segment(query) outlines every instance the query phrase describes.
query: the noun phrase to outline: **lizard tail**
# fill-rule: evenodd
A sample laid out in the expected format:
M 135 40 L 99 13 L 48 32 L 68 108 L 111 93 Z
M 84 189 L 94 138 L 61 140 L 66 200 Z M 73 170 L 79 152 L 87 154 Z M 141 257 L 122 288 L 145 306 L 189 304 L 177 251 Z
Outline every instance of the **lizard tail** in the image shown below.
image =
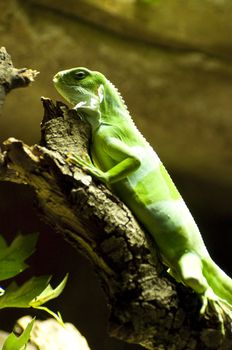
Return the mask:
M 208 283 L 216 295 L 222 299 L 227 301 L 231 306 L 232 304 L 232 279 L 209 257 L 204 260 L 203 264 L 204 268 L 203 269 L 203 273 L 206 278 Z

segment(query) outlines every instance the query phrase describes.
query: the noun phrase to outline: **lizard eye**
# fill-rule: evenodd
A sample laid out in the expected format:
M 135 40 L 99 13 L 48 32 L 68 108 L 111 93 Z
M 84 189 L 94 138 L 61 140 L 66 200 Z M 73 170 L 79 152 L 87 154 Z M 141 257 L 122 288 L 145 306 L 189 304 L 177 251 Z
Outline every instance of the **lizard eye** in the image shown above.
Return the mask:
M 75 73 L 75 77 L 77 80 L 81 80 L 82 79 L 86 76 L 86 72 L 82 71 L 77 72 Z

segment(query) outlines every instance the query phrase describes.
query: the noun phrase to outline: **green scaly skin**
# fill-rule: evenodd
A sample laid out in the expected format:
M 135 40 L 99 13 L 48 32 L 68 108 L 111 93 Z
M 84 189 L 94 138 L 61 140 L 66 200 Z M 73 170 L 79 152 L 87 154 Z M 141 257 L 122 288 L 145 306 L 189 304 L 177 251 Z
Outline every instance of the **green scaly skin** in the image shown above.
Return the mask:
M 178 281 L 190 287 L 202 297 L 203 303 L 201 313 L 205 312 L 209 304 L 214 307 L 223 324 L 223 310 L 232 310 L 232 281 L 213 261 L 210 257 L 197 226 L 190 212 L 156 153 L 148 143 L 136 127 L 119 92 L 115 87 L 103 74 L 80 67 L 58 72 L 53 79 L 56 89 L 67 101 L 73 105 L 80 115 L 90 123 L 92 130 L 92 134 L 90 154 L 93 163 L 86 161 L 75 155 L 70 155 L 69 160 L 76 165 L 82 166 L 91 174 L 99 179 L 112 189 L 131 210 L 155 240 L 164 263 L 169 267 L 169 273 Z

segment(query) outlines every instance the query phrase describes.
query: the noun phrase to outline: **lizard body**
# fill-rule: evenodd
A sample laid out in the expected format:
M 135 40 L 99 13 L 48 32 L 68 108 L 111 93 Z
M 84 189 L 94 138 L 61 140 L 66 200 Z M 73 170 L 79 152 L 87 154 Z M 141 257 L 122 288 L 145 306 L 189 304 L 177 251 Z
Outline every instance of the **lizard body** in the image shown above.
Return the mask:
M 169 268 L 169 273 L 178 281 L 190 287 L 197 293 L 202 296 L 203 304 L 201 312 L 205 311 L 207 305 L 211 302 L 219 314 L 218 305 L 223 304 L 232 309 L 232 281 L 216 264 L 211 258 L 206 248 L 198 228 L 189 210 L 158 156 L 136 127 L 119 92 L 114 86 L 103 74 L 80 67 L 62 71 L 57 73 L 53 80 L 56 88 L 63 97 L 74 106 L 78 113 L 90 123 L 92 130 L 92 138 L 90 144 L 90 155 L 93 163 L 87 162 L 75 155 L 70 157 L 71 161 L 77 165 L 83 166 L 89 173 L 98 178 L 111 188 L 131 210 L 154 239 L 158 248 L 163 261 Z

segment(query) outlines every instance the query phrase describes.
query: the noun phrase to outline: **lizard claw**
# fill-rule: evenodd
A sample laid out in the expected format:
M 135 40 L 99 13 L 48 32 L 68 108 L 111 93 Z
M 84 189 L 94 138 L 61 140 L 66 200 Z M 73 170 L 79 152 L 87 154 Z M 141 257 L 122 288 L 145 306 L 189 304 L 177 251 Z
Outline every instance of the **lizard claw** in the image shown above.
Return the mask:
M 216 314 L 218 318 L 220 325 L 221 334 L 224 336 L 225 334 L 225 329 L 224 322 L 225 314 L 229 314 L 228 313 L 231 309 L 230 305 L 225 301 L 216 296 L 211 290 L 208 291 L 202 295 L 202 306 L 200 310 L 200 314 L 202 315 L 206 313 L 209 309 L 213 310 Z
M 90 163 L 89 158 L 87 161 L 87 156 L 86 158 L 85 156 L 86 160 L 83 159 L 79 156 L 72 153 L 69 153 L 67 156 L 66 161 L 70 164 L 76 165 L 77 166 L 81 166 L 82 168 L 86 166 L 90 166 L 91 165 L 91 161 Z
M 76 166 L 78 166 L 82 168 L 82 170 L 88 173 L 98 179 L 104 183 L 108 182 L 107 181 L 104 172 L 94 166 L 91 161 L 90 158 L 86 157 L 85 156 L 86 160 L 83 159 L 79 156 L 72 153 L 71 153 L 67 155 L 67 160 L 66 158 L 67 163 L 72 164 Z

